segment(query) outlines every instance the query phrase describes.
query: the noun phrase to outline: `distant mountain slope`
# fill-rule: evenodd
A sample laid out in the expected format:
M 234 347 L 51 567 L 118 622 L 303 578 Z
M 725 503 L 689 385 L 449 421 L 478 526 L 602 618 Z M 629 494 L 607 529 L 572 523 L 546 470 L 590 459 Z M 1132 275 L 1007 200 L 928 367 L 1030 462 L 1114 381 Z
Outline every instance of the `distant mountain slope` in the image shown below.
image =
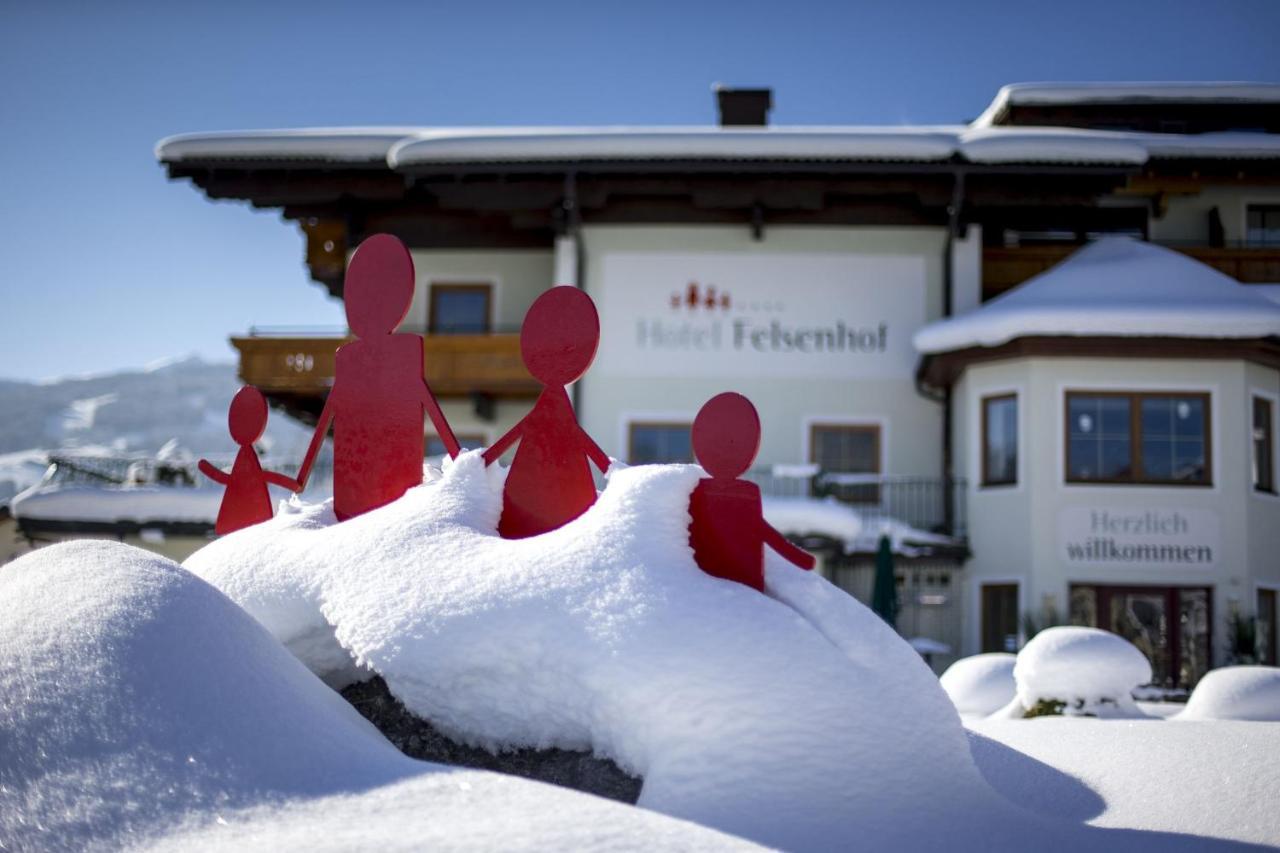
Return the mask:
M 205 362 L 197 358 L 171 361 L 152 368 L 41 383 L 0 381 L 0 455 L 24 450 L 101 446 L 124 452 L 154 452 L 171 439 L 196 454 L 225 454 L 236 449 L 227 432 L 226 410 L 239 384 L 232 364 Z M 260 447 L 274 456 L 302 453 L 310 433 L 283 414 L 274 411 Z

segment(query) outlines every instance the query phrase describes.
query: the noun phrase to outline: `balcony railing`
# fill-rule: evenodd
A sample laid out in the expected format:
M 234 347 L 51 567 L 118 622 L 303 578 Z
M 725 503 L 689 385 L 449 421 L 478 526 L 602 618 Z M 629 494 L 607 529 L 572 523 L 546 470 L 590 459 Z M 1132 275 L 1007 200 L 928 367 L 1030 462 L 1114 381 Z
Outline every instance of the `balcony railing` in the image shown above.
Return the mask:
M 985 247 L 983 251 L 983 299 L 989 299 L 1054 266 L 1082 246 L 1074 244 L 1044 244 L 1015 247 Z M 1280 281 L 1280 246 L 1239 246 L 1213 247 L 1201 245 L 1171 244 L 1167 247 L 1174 249 L 1211 266 L 1243 283 L 1264 283 Z
M 966 481 L 955 478 L 945 480 L 939 477 L 853 473 L 820 469 L 816 466 L 796 465 L 753 470 L 746 476 L 759 485 L 763 494 L 769 497 L 832 497 L 856 510 L 861 518 L 864 530 L 875 530 L 883 524 L 898 522 L 924 532 L 942 534 L 962 540 L 968 535 L 965 499 Z
M 435 394 L 442 396 L 463 396 L 483 394 L 499 397 L 535 397 L 542 387 L 527 371 L 521 358 L 518 333 L 426 335 L 424 347 L 424 375 Z M 296 335 L 255 332 L 246 337 L 232 337 L 231 342 L 240 353 L 240 376 L 243 381 L 256 386 L 266 394 L 324 395 L 333 384 L 335 354 L 337 348 L 352 339 L 341 334 L 316 333 Z

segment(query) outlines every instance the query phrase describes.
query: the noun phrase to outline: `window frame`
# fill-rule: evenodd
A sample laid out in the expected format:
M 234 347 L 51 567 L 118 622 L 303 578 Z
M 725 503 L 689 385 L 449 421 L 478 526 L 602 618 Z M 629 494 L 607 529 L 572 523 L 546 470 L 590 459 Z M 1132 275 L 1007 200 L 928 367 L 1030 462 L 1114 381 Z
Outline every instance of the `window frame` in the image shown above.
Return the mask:
M 627 465 L 660 464 L 696 464 L 696 457 L 692 445 L 692 421 L 672 420 L 656 420 L 644 419 L 642 420 L 628 420 L 626 434 Z M 634 457 L 635 435 L 637 428 L 654 428 L 664 429 L 684 428 L 690 432 L 690 459 L 686 462 L 633 462 Z
M 1131 391 L 1107 389 L 1070 388 L 1064 390 L 1062 431 L 1063 451 L 1063 483 L 1070 485 L 1114 485 L 1201 488 L 1213 488 L 1214 482 L 1212 391 L 1151 390 Z M 1204 478 L 1196 481 L 1151 478 L 1146 475 L 1143 465 L 1141 418 L 1143 400 L 1170 398 L 1201 399 L 1203 412 Z M 1130 404 L 1129 421 L 1130 468 L 1133 473 L 1127 478 L 1078 478 L 1073 476 L 1070 464 L 1071 440 L 1071 402 L 1073 397 L 1125 398 Z
M 1250 239 L 1249 214 L 1256 209 L 1265 217 L 1266 213 L 1280 214 L 1280 203 L 1272 200 L 1262 201 L 1251 201 L 1245 200 L 1244 205 L 1243 228 L 1242 242 L 1246 247 L 1257 248 L 1269 248 L 1280 247 L 1280 240 L 1274 241 L 1255 241 Z
M 865 474 L 877 477 L 877 482 L 871 484 L 830 487 L 840 500 L 862 506 L 876 506 L 881 504 L 884 492 L 879 478 L 884 476 L 885 460 L 885 424 L 880 421 L 846 421 L 817 419 L 807 422 L 807 460 L 809 464 L 820 465 L 822 471 L 832 471 L 839 473 Z M 816 459 L 817 435 L 818 430 L 834 430 L 869 433 L 874 435 L 874 471 L 852 471 L 825 467 Z
M 428 286 L 428 304 L 427 333 L 433 335 L 491 334 L 493 328 L 494 286 L 492 282 L 477 281 L 473 282 L 431 281 Z M 441 331 L 438 325 L 437 297 L 442 294 L 460 292 L 481 292 L 485 295 L 484 321 L 482 330 L 473 332 L 455 332 Z
M 1017 486 L 1019 479 L 1020 448 L 1019 411 L 1019 394 L 1015 391 L 990 394 L 980 397 L 980 422 L 979 447 L 981 482 L 982 487 L 998 487 Z M 988 463 L 988 437 L 989 417 L 988 404 L 1011 399 L 1014 403 L 1014 453 L 1012 478 L 996 480 L 991 476 Z
M 1255 392 L 1250 392 L 1250 403 L 1248 417 L 1250 444 L 1249 448 L 1251 467 L 1250 477 L 1253 493 L 1272 496 L 1277 496 L 1277 454 L 1276 429 L 1277 411 L 1280 407 L 1275 399 Z M 1259 440 L 1255 435 L 1256 426 L 1255 419 L 1260 406 L 1267 413 L 1266 433 L 1262 442 L 1266 455 L 1266 466 L 1262 465 L 1258 457 Z

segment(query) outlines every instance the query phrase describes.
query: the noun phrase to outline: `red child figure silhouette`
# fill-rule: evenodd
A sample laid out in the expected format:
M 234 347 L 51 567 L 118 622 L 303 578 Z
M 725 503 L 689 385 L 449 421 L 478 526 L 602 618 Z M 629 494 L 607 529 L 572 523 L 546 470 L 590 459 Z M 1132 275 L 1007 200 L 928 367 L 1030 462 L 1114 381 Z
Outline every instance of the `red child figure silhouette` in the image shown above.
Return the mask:
M 267 404 L 261 393 L 253 386 L 243 386 L 234 397 L 229 408 L 228 422 L 230 434 L 240 448 L 229 474 L 223 472 L 204 459 L 198 461 L 199 470 L 213 480 L 226 486 L 215 526 L 215 533 L 222 535 L 271 519 L 274 513 L 267 485 L 273 483 L 296 492 L 302 489 L 298 482 L 279 473 L 262 470 L 254 445 L 264 432 L 268 416 Z
M 699 411 L 692 428 L 692 443 L 696 458 L 710 477 L 700 480 L 690 498 L 690 541 L 698 566 L 710 575 L 744 583 L 760 591 L 764 590 L 764 546 L 770 547 L 786 560 L 807 571 L 815 566 L 815 557 L 788 541 L 763 517 L 761 493 L 757 484 L 737 478 L 750 467 L 760 449 L 761 429 L 758 414 L 752 403 L 740 394 L 729 392 L 712 397 Z
M 508 540 L 528 537 L 554 530 L 581 515 L 595 502 L 596 492 L 590 468 L 592 461 L 603 472 L 609 468 L 609 458 L 580 427 L 564 386 L 582 377 L 594 359 L 599 341 L 599 319 L 593 302 L 583 291 L 571 286 L 554 286 L 537 298 L 526 315 L 521 332 L 521 355 L 530 373 L 545 386 L 529 414 L 484 452 L 485 464 L 492 464 L 518 439 L 520 443 L 506 480 L 499 533 Z
M 425 444 L 422 415 L 424 407 L 451 458 L 459 454 L 459 445 L 424 377 L 424 348 L 422 336 L 394 331 L 407 314 L 413 297 L 414 273 L 412 258 L 403 243 L 393 236 L 381 234 L 368 237 L 353 254 L 345 277 L 344 298 L 349 326 L 358 339 L 338 348 L 335 358 L 335 378 L 297 479 L 305 485 L 328 428 L 334 425 L 334 511 L 340 521 L 392 502 L 422 481 Z

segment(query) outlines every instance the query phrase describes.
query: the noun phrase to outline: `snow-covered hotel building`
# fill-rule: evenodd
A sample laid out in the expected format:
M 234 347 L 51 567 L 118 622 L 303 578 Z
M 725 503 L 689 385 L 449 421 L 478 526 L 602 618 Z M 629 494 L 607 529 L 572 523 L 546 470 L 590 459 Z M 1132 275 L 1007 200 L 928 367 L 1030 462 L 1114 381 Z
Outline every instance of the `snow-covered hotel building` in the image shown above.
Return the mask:
M 812 500 L 777 503 L 791 533 L 824 551 L 824 571 L 856 595 L 869 595 L 875 532 L 890 519 L 898 553 L 902 632 L 943 642 L 952 656 L 1015 647 L 1029 620 L 1092 623 L 1129 636 L 1152 657 L 1160 680 L 1186 684 L 1237 654 L 1239 621 L 1256 619 L 1258 652 L 1274 664 L 1280 564 L 1279 426 L 1280 307 L 1266 283 L 1280 282 L 1280 86 L 1251 84 L 1011 85 L 970 125 L 927 127 L 768 127 L 768 91 L 719 90 L 720 124 L 706 127 L 362 128 L 191 134 L 163 140 L 157 154 L 172 178 L 188 178 L 211 199 L 242 198 L 300 225 L 311 277 L 340 299 L 348 254 L 366 235 L 390 231 L 412 247 L 419 284 L 405 328 L 427 335 L 426 375 L 464 444 L 488 444 L 524 414 L 538 388 L 519 361 L 518 326 L 533 298 L 554 283 L 583 287 L 599 305 L 603 337 L 596 364 L 573 391 L 581 422 L 610 455 L 635 463 L 689 459 L 689 424 L 712 394 L 737 389 L 757 403 L 765 429 L 758 477 L 770 495 L 830 498 L 862 514 L 863 534 L 839 536 L 839 512 Z M 296 416 L 313 419 L 322 406 L 340 336 L 293 337 L 259 330 L 234 338 L 243 376 Z

